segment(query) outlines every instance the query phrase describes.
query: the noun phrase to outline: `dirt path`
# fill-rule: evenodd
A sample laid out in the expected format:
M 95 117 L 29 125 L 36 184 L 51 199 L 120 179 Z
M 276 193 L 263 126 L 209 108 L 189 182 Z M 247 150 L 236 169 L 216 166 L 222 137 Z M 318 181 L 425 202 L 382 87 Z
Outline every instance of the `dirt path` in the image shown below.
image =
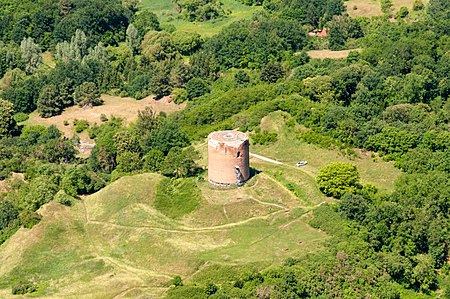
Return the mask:
M 250 152 L 250 156 L 256 158 L 270 163 L 279 165 L 283 165 L 283 163 L 266 157 L 259 155 L 251 153 Z

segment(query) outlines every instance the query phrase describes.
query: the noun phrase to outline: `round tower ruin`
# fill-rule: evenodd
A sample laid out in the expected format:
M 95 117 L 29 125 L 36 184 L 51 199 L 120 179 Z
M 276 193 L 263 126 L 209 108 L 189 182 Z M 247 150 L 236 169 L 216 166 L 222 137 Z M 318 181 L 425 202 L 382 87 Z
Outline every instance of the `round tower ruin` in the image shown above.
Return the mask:
M 250 178 L 249 158 L 249 137 L 244 133 L 231 130 L 212 132 L 208 137 L 208 178 L 209 182 L 215 185 L 225 186 L 240 185 Z

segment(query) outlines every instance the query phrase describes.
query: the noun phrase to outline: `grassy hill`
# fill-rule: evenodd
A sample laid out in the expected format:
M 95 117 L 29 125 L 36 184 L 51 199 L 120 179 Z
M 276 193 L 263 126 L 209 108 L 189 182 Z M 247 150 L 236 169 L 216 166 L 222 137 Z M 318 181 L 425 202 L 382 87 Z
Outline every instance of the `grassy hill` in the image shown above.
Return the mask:
M 171 180 L 156 174 L 143 174 L 121 178 L 100 191 L 77 202 L 70 208 L 52 201 L 38 210 L 43 217 L 42 221 L 31 229 L 22 228 L 0 247 L 0 298 L 11 298 L 11 288 L 25 280 L 38 284 L 37 295 L 47 298 L 125 298 L 164 298 L 173 277 L 180 275 L 186 283 L 190 281 L 203 285 L 213 278 L 217 281 L 230 279 L 244 269 L 261 269 L 281 263 L 289 257 L 299 257 L 327 249 L 323 241 L 329 237 L 323 232 L 308 225 L 313 210 L 323 203 L 333 201 L 320 193 L 315 182 L 318 169 L 333 161 L 349 161 L 356 164 L 365 183 L 370 182 L 384 191 L 390 191 L 399 172 L 391 164 L 374 159 L 369 154 L 359 153 L 353 161 L 336 151 L 322 149 L 302 142 L 296 137 L 301 127 L 285 126 L 290 115 L 280 112 L 275 112 L 262 119 L 260 129 L 278 133 L 278 140 L 272 145 L 252 146 L 252 151 L 284 163 L 278 165 L 252 157 L 251 164 L 256 173 L 243 187 L 227 189 L 214 187 L 204 180 L 195 178 Z M 300 168 L 294 166 L 297 160 L 308 160 L 308 165 Z M 204 142 L 196 147 L 204 154 L 206 147 Z
M 179 274 L 185 279 L 200 279 L 215 268 L 254 265 L 260 268 L 273 263 L 280 263 L 289 256 L 297 256 L 321 250 L 321 241 L 327 238 L 325 234 L 310 227 L 306 222 L 307 209 L 302 207 L 296 197 L 268 175 L 260 173 L 245 187 L 225 190 L 212 187 L 206 182 L 198 182 L 189 188 L 201 189 L 200 206 L 192 213 L 176 219 L 165 216 L 164 210 L 156 210 L 154 203 L 158 198 L 156 190 L 163 178 L 159 175 L 145 174 L 122 178 L 99 192 L 83 199 L 70 208 L 53 202 L 45 206 L 39 211 L 43 216 L 43 220 L 30 230 L 23 228 L 9 240 L 0 247 L 0 297 L 5 298 L 11 297 L 11 287 L 24 279 L 36 282 L 39 287 L 39 295 L 48 298 L 79 298 L 84 296 L 91 298 L 134 298 L 143 295 L 147 296 L 162 297 L 172 277 Z M 317 200 L 325 200 L 321 195 Z

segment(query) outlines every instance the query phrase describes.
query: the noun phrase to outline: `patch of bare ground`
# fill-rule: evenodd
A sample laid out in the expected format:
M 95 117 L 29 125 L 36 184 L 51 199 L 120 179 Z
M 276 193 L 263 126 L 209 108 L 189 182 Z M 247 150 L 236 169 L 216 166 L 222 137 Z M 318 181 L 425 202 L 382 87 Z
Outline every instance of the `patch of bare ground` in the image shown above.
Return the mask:
M 337 51 L 327 50 L 312 50 L 307 52 L 308 54 L 311 58 L 320 59 L 338 59 L 347 58 L 350 52 L 352 51 L 356 51 L 360 52 L 363 50 L 359 48 L 357 49 L 353 49 Z
M 106 95 L 101 95 L 105 104 L 89 108 L 83 108 L 76 106 L 69 107 L 60 115 L 48 118 L 41 118 L 37 112 L 33 112 L 28 120 L 23 124 L 30 125 L 42 125 L 46 126 L 55 125 L 63 132 L 66 137 L 71 137 L 76 133 L 72 122 L 76 119 L 81 119 L 86 120 L 91 124 L 96 123 L 101 124 L 100 116 L 104 113 L 108 118 L 112 115 L 123 118 L 125 123 L 129 123 L 137 119 L 137 112 L 149 106 L 157 113 L 162 112 L 169 114 L 184 109 L 184 104 L 179 105 L 174 103 L 170 97 L 165 97 L 159 100 L 155 100 L 152 96 L 147 97 L 141 100 L 137 100 L 132 98 Z M 81 134 L 81 140 L 87 140 L 87 134 Z
M 17 181 L 24 181 L 24 174 L 20 173 L 12 173 L 11 177 L 5 180 L 0 180 L 0 192 L 6 192 L 9 190 L 9 186 L 12 182 Z

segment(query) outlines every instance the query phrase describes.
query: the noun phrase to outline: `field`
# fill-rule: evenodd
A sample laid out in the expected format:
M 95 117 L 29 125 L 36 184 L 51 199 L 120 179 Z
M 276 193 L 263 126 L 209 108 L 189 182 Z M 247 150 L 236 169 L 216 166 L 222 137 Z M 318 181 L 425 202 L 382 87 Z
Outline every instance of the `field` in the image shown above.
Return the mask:
M 380 0 L 350 0 L 345 2 L 347 9 L 348 14 L 353 17 L 367 17 L 380 16 L 384 14 L 381 10 Z M 407 7 L 410 12 L 411 12 L 415 0 L 392 0 L 392 12 L 395 13 L 403 6 Z M 428 0 L 424 0 L 423 3 L 426 4 L 430 1 Z M 356 7 L 356 9 L 353 8 Z
M 73 106 L 68 108 L 60 115 L 48 118 L 44 118 L 40 117 L 37 111 L 30 114 L 30 118 L 22 124 L 29 125 L 42 125 L 46 126 L 55 125 L 68 137 L 72 137 L 75 133 L 73 122 L 74 119 L 81 119 L 86 120 L 91 124 L 95 123 L 99 124 L 101 123 L 100 118 L 101 114 L 105 114 L 108 118 L 112 115 L 124 118 L 128 123 L 134 121 L 137 117 L 137 112 L 148 106 L 152 107 L 155 112 L 164 112 L 169 113 L 183 109 L 185 105 L 178 105 L 164 98 L 160 100 L 154 100 L 151 96 L 141 100 L 136 100 L 132 98 L 124 98 L 113 96 L 103 95 L 104 104 L 102 105 L 84 109 L 77 106 Z M 87 136 L 82 136 L 83 140 L 87 139 Z M 64 125 L 65 121 L 69 123 L 69 125 Z
M 224 10 L 231 13 L 222 18 L 205 22 L 190 22 L 179 18 L 179 14 L 175 10 L 175 6 L 172 1 L 164 0 L 141 0 L 141 7 L 148 9 L 156 14 L 162 24 L 170 24 L 176 27 L 176 29 L 188 32 L 197 32 L 206 37 L 209 37 L 219 32 L 224 27 L 235 21 L 246 18 L 250 18 L 253 13 L 254 12 L 261 9 L 261 7 L 253 7 L 245 5 L 236 0 L 222 0 Z
M 383 15 L 380 4 L 379 0 L 350 0 L 345 2 L 347 9 L 348 14 L 353 17 L 368 17 L 379 16 Z

